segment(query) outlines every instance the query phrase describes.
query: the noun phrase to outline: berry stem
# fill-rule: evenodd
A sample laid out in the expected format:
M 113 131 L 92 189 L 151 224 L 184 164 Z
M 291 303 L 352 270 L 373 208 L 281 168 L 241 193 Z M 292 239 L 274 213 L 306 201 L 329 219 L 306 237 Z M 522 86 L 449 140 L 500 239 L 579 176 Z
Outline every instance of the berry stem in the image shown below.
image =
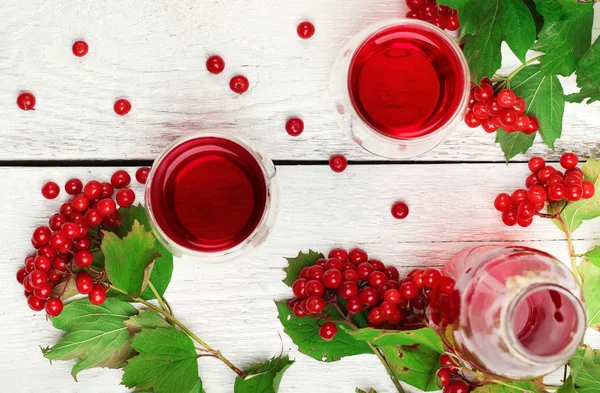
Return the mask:
M 164 300 L 158 292 L 150 280 L 149 279 L 147 285 L 153 293 L 156 299 L 160 305 L 163 310 L 171 315 L 173 315 L 169 307 L 168 309 L 164 301 Z M 172 321 L 168 321 L 171 323 L 172 325 Z
M 515 76 L 523 69 L 532 63 L 540 60 L 543 56 L 544 55 L 541 55 L 533 58 L 527 61 L 517 68 L 506 77 L 506 81 L 507 81 L 509 88 L 510 86 L 510 80 Z
M 405 393 L 405 392 L 387 360 L 378 347 L 370 343 L 366 342 L 367 344 L 380 361 L 385 368 L 390 378 L 394 384 L 398 392 L 399 393 Z M 352 322 L 349 316 L 343 312 L 337 303 L 332 304 L 344 319 L 344 322 L 351 328 L 356 331 L 360 329 Z
M 248 374 L 237 367 L 218 351 L 213 348 L 205 342 L 170 313 L 150 303 L 143 299 L 130 296 L 129 294 L 111 285 L 110 288 L 115 290 L 128 296 L 134 301 L 142 304 L 164 316 L 165 318 L 174 323 L 199 344 L 207 350 L 219 354 L 214 357 L 220 360 L 239 376 L 243 378 L 246 378 Z
M 556 219 L 560 224 L 562 228 L 566 235 L 567 245 L 568 243 L 569 252 L 573 274 L 577 282 L 581 284 L 580 280 L 579 275 L 576 257 L 576 254 L 571 234 L 566 225 L 566 224 L 562 218 L 563 217 L 557 216 Z

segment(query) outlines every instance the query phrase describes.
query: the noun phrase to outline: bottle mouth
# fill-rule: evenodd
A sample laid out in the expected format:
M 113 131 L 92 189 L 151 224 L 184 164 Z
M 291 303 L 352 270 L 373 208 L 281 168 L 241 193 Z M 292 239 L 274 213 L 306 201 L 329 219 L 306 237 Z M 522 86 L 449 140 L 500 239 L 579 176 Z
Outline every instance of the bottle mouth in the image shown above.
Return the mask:
M 527 362 L 547 364 L 556 363 L 564 363 L 570 358 L 582 342 L 586 327 L 586 312 L 581 300 L 570 291 L 556 284 L 545 284 L 536 283 L 523 288 L 514 295 L 503 312 L 502 324 L 505 337 L 510 350 Z

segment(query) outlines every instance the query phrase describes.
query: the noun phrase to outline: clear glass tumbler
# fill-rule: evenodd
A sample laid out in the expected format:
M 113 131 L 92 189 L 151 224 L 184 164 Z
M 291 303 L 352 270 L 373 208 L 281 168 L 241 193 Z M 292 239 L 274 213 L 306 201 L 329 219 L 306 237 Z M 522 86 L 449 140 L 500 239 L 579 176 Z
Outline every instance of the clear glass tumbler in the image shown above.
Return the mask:
M 374 24 L 361 31 L 347 43 L 333 68 L 331 87 L 340 126 L 355 142 L 370 152 L 387 158 L 404 159 L 425 153 L 441 143 L 460 122 L 467 108 L 470 89 L 470 75 L 468 65 L 462 51 L 453 38 L 432 24 L 412 19 L 393 19 Z
M 456 317 L 442 322 L 439 327 L 453 339 L 463 358 L 476 368 L 497 375 L 513 379 L 535 378 L 550 373 L 567 362 L 582 342 L 586 326 L 586 314 L 580 288 L 570 270 L 556 258 L 544 252 L 526 247 L 486 245 L 466 249 L 455 256 L 443 269 L 443 273 L 456 281 L 454 301 L 458 303 L 453 305 Z
M 250 142 L 235 135 L 235 130 L 205 130 L 184 137 L 176 141 L 163 152 L 154 163 L 147 182 L 145 197 L 148 217 L 154 232 L 159 240 L 176 255 L 191 254 L 201 256 L 204 261 L 223 261 L 237 257 L 255 248 L 265 240 L 273 225 L 277 202 L 275 177 L 276 171 L 274 164 Z

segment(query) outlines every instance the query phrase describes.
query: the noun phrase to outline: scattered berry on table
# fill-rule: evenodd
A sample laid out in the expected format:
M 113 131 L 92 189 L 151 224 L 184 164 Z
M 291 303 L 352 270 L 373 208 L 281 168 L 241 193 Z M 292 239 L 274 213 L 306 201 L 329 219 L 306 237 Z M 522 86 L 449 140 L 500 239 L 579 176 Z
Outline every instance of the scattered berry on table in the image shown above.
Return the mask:
M 394 203 L 391 209 L 392 216 L 397 219 L 403 219 L 407 217 L 409 213 L 409 209 L 406 203 L 402 202 L 397 202 L 395 203 Z
M 343 172 L 347 167 L 347 159 L 342 155 L 335 155 L 331 157 L 329 161 L 329 165 L 332 170 L 337 173 Z
M 60 192 L 60 188 L 57 183 L 53 182 L 49 182 L 43 185 L 41 192 L 45 199 L 53 199 L 57 198 Z
M 285 127 L 288 134 L 293 137 L 299 136 L 304 130 L 304 123 L 302 119 L 295 117 L 287 120 Z
M 150 169 L 149 167 L 140 167 L 136 172 L 135 176 L 138 183 L 142 184 L 146 184 L 149 175 Z
M 310 39 L 315 33 L 315 28 L 314 24 L 308 21 L 302 21 L 297 27 L 297 33 L 300 38 L 305 39 Z
M 24 92 L 20 94 L 19 95 L 16 101 L 18 106 L 20 109 L 25 111 L 34 110 L 36 103 L 36 99 L 34 95 L 32 93 L 28 92 Z
M 234 92 L 238 94 L 242 94 L 246 92 L 249 88 L 249 82 L 247 78 L 242 75 L 238 75 L 233 77 L 230 81 L 230 89 Z
M 219 74 L 223 71 L 225 67 L 225 63 L 222 57 L 217 55 L 213 55 L 208 58 L 206 62 L 206 67 L 209 72 L 213 74 Z
M 73 43 L 72 50 L 73 54 L 78 57 L 82 57 L 86 55 L 88 52 L 89 48 L 88 44 L 84 41 L 79 40 Z
M 118 99 L 114 104 L 113 108 L 115 113 L 120 116 L 124 116 L 128 114 L 132 108 L 131 102 L 126 99 Z

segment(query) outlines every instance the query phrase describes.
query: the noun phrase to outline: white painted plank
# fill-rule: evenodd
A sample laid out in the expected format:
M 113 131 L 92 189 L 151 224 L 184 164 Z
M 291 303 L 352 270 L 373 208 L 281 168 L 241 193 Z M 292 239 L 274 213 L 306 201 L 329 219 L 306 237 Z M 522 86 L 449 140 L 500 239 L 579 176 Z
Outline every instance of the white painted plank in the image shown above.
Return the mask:
M 374 387 L 381 393 L 392 393 L 394 388 L 373 356 L 352 357 L 332 364 L 322 364 L 300 354 L 280 326 L 273 300 L 289 297 L 291 291 L 280 282 L 283 278 L 284 256 L 292 256 L 302 249 L 326 251 L 334 246 L 362 246 L 370 253 L 406 273 L 415 266 L 429 265 L 440 266 L 459 250 L 479 242 L 511 241 L 545 250 L 564 260 L 568 257 L 566 245 L 558 229 L 539 220 L 529 229 L 504 228 L 490 206 L 491 200 L 497 192 L 514 186 L 516 177 L 526 172 L 525 165 L 441 165 L 351 166 L 344 174 L 333 174 L 328 168 L 316 166 L 279 167 L 277 176 L 280 183 L 280 210 L 274 231 L 264 246 L 251 257 L 221 265 L 202 264 L 192 256 L 177 260 L 172 283 L 166 294 L 176 313 L 190 328 L 241 366 L 245 367 L 281 352 L 282 346 L 278 333 L 283 336 L 283 351 L 298 360 L 282 380 L 280 392 L 350 393 L 357 387 Z M 56 362 L 51 367 L 39 351 L 39 346 L 51 345 L 60 335 L 40 314 L 35 314 L 28 309 L 13 275 L 30 249 L 29 240 L 31 231 L 56 209 L 60 202 L 43 200 L 38 191 L 44 181 L 52 179 L 62 182 L 72 176 L 108 179 L 114 168 L 0 168 L 0 177 L 5 185 L 0 192 L 0 216 L 1 228 L 0 301 L 4 306 L 0 311 L 0 380 L 4 382 L 1 391 L 37 393 L 51 389 L 63 393 L 111 393 L 128 391 L 118 385 L 122 373 L 112 370 L 93 370 L 82 373 L 77 384 L 70 377 L 71 362 Z M 213 359 L 202 359 L 201 372 L 208 393 L 230 393 L 233 389 L 233 373 Z M 597 243 L 597 226 L 586 222 L 577 235 L 576 248 L 581 253 Z M 389 214 L 390 204 L 397 199 L 407 199 L 412 212 L 405 221 L 395 221 Z M 587 341 L 600 348 L 598 336 L 593 335 Z M 560 377 L 557 373 L 552 379 L 557 382 Z
M 109 0 L 97 3 L 68 0 L 45 2 L 5 0 L 0 15 L 0 58 L 0 140 L 2 144 L 0 160 L 87 159 L 152 159 L 175 138 L 203 128 L 219 126 L 238 127 L 240 133 L 255 141 L 274 159 L 326 159 L 334 153 L 342 153 L 355 160 L 378 159 L 354 144 L 338 129 L 328 88 L 332 63 L 343 45 L 353 34 L 373 22 L 402 15 L 407 11 L 402 0 L 221 0 L 158 2 Z M 416 160 L 444 160 L 453 161 L 502 160 L 502 154 L 491 135 L 462 126 L 441 146 Z M 598 152 L 600 147 L 597 131 L 599 102 L 590 106 L 568 104 L 565 116 L 564 138 L 556 144 L 559 151 L 575 150 L 582 155 Z M 296 114 L 304 118 L 307 130 L 298 139 L 290 138 L 284 131 L 285 118 Z M 38 97 L 36 112 L 21 112 L 14 103 L 20 90 L 31 90 Z M 229 78 L 238 73 L 244 73 L 251 81 L 251 90 L 240 98 L 228 89 Z M 223 55 L 228 65 L 221 76 L 210 76 L 204 66 L 206 58 L 214 52 Z M 295 34 L 296 24 L 306 17 L 316 23 L 317 33 L 312 40 L 302 41 Z M 122 119 L 112 112 L 112 103 L 122 95 L 133 102 L 133 111 Z M 82 59 L 72 56 L 70 46 L 75 39 L 85 39 L 90 45 L 90 53 Z M 506 70 L 514 68 L 518 61 L 504 48 Z M 539 141 L 531 150 L 531 154 L 552 153 Z M 567 91 L 575 91 L 574 78 L 564 83 Z M 599 35 L 597 22 L 594 35 Z

